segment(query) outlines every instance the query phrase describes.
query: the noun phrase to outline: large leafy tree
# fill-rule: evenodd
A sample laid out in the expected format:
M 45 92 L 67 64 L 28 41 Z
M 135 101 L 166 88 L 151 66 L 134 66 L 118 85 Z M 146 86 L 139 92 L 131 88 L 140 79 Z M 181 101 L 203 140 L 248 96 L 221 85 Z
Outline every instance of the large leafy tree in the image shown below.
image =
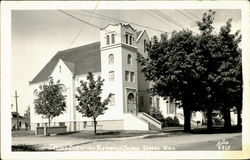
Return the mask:
M 60 83 L 59 82 L 56 84 L 54 83 L 52 78 L 51 77 L 48 84 L 44 84 L 40 86 L 40 91 L 38 94 L 36 99 L 34 100 L 35 110 L 39 115 L 42 115 L 48 119 L 49 126 L 48 130 L 47 135 L 50 135 L 49 129 L 50 127 L 50 123 L 53 118 L 58 116 L 64 112 L 66 107 L 66 104 L 65 99 L 61 91 Z
M 197 55 L 196 49 L 197 41 L 197 37 L 193 35 L 192 31 L 187 30 L 183 30 L 179 32 L 172 32 L 171 38 L 168 38 L 167 34 L 162 34 L 160 40 L 155 36 L 148 45 L 147 57 L 139 56 L 138 61 L 142 67 L 141 71 L 145 74 L 146 79 L 154 82 L 152 88 L 152 93 L 165 98 L 171 97 L 182 101 L 182 106 L 184 110 L 184 131 L 190 131 L 191 129 L 190 118 L 191 120 L 191 112 L 195 110 L 202 110 L 199 104 L 200 90 L 201 82 L 199 81 L 200 77 L 200 72 L 203 72 L 204 68 L 201 63 L 200 55 Z
M 241 53 L 241 49 L 239 49 L 239 44 L 241 41 L 241 36 L 238 31 L 232 35 L 231 30 L 232 25 L 231 24 L 232 20 L 230 18 L 225 25 L 221 27 L 220 32 L 218 36 L 218 51 L 216 57 L 220 64 L 215 74 L 216 75 L 214 81 L 217 85 L 217 92 L 216 97 L 218 97 L 218 101 L 221 107 L 224 117 L 225 123 L 224 125 L 226 129 L 231 128 L 230 109 L 235 108 L 237 109 L 238 117 L 238 126 L 242 125 L 241 124 L 241 117 L 240 117 L 242 106 L 242 72 Z
M 76 99 L 78 101 L 78 105 L 76 105 L 76 107 L 77 111 L 81 113 L 84 117 L 89 117 L 93 119 L 94 123 L 94 132 L 96 135 L 96 130 L 97 118 L 98 116 L 104 114 L 105 110 L 109 109 L 105 106 L 109 103 L 109 101 L 111 94 L 105 99 L 102 102 L 102 97 L 101 97 L 103 81 L 99 75 L 96 81 L 94 78 L 93 74 L 89 72 L 87 76 L 87 78 L 88 82 L 86 82 L 80 81 L 80 87 L 77 88 L 77 92 Z
M 217 87 L 217 83 L 214 81 L 217 75 L 216 73 L 217 71 L 218 66 L 219 68 L 221 62 L 218 60 L 217 56 L 219 52 L 218 38 L 219 37 L 212 33 L 214 29 L 213 25 L 215 12 L 211 10 L 209 10 L 209 12 L 203 14 L 203 17 L 197 24 L 200 31 L 200 35 L 198 37 L 197 46 L 196 50 L 197 54 L 201 56 L 201 58 L 202 64 L 205 69 L 200 74 L 200 80 L 203 84 L 201 88 L 203 94 L 204 95 L 200 97 L 202 102 L 203 107 L 207 117 L 207 128 L 209 131 L 212 127 L 212 112 L 213 110 L 218 108 L 218 105 L 216 100 L 217 98 L 215 95 L 216 90 L 218 86 Z

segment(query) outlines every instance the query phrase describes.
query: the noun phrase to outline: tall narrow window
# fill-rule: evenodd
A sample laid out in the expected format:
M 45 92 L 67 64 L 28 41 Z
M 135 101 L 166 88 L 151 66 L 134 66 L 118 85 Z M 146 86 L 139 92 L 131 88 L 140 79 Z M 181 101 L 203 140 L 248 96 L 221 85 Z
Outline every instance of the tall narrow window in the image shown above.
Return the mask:
M 106 44 L 109 45 L 110 43 L 110 36 L 108 34 L 106 37 Z
M 115 94 L 111 94 L 110 101 L 110 105 L 113 106 L 115 105 Z
M 115 35 L 113 34 L 112 33 L 111 38 L 112 44 L 116 43 L 115 42 Z
M 129 71 L 125 71 L 125 81 L 129 81 Z
M 127 64 L 132 64 L 132 58 L 130 54 L 128 54 L 127 57 Z
M 130 82 L 134 82 L 134 78 L 135 80 L 134 76 L 134 72 L 130 72 Z
M 133 40 L 131 35 L 130 37 L 129 35 L 129 44 L 132 45 L 132 40 Z
M 61 73 L 61 66 L 59 66 L 59 73 Z
M 138 101 L 140 101 L 140 105 L 143 106 L 144 104 L 144 97 L 142 96 L 140 96 L 140 100 Z
M 114 64 L 114 55 L 112 54 L 109 55 L 108 63 L 110 64 Z
M 146 40 L 144 38 L 144 52 L 146 52 Z
M 126 44 L 128 44 L 128 34 L 125 35 Z
M 114 71 L 110 71 L 109 74 L 109 79 L 110 81 L 114 81 Z
M 160 104 L 160 100 L 157 96 L 156 103 L 156 107 L 159 108 Z

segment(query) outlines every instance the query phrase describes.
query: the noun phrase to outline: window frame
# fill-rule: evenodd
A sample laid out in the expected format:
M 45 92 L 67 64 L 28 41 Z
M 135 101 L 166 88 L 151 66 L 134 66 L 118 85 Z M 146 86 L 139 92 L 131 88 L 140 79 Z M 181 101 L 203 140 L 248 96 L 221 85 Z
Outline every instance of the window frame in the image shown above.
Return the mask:
M 109 54 L 108 59 L 108 64 L 110 65 L 114 64 L 114 55 L 113 54 Z
M 112 93 L 110 98 L 110 102 L 109 105 L 111 106 L 115 106 L 115 94 Z
M 132 65 L 132 56 L 133 55 L 129 54 L 127 56 L 127 63 L 128 65 Z
M 115 79 L 114 71 L 109 71 L 109 81 L 114 81 Z M 113 76 L 110 75 L 114 74 L 113 75 Z
M 128 82 L 129 82 L 130 78 L 130 72 L 126 70 L 125 71 L 125 81 Z
M 115 33 L 111 34 L 111 44 L 114 44 L 115 42 L 115 34 L 113 34 Z
M 108 35 L 106 35 L 106 45 L 110 45 L 110 36 Z
M 135 82 L 135 73 L 134 72 L 130 72 L 130 82 Z M 133 80 L 132 78 L 133 76 Z

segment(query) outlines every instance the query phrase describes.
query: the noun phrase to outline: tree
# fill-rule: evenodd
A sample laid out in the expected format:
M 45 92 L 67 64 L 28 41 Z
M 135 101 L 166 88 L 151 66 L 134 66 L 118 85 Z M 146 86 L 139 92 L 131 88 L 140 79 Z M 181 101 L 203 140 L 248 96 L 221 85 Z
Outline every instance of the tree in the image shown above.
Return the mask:
M 198 37 L 199 37 L 197 43 L 197 48 L 196 50 L 197 54 L 201 56 L 202 66 L 203 64 L 204 70 L 200 74 L 202 85 L 201 89 L 203 96 L 201 97 L 202 99 L 204 111 L 206 111 L 207 123 L 207 129 L 211 131 L 212 125 L 212 111 L 217 108 L 217 103 L 215 93 L 218 86 L 217 85 L 214 81 L 216 74 L 215 76 L 216 71 L 220 64 L 220 61 L 217 60 L 215 55 L 217 54 L 219 48 L 218 47 L 218 38 L 217 36 L 213 34 L 214 27 L 213 26 L 215 12 L 209 9 L 208 13 L 203 13 L 203 17 L 200 22 L 199 20 L 197 23 L 199 29 L 201 33 Z
M 200 73 L 205 69 L 201 63 L 199 52 L 196 52 L 197 38 L 191 31 L 187 30 L 183 30 L 179 32 L 174 31 L 169 39 L 168 38 L 167 34 L 162 34 L 159 41 L 157 37 L 153 37 L 151 41 L 147 46 L 147 58 L 139 55 L 137 59 L 141 66 L 141 71 L 145 74 L 146 80 L 153 81 L 153 84 L 151 89 L 153 94 L 158 95 L 166 99 L 169 97 L 175 98 L 176 100 L 180 100 L 182 103 L 181 107 L 183 107 L 184 111 L 184 131 L 191 131 L 191 126 L 190 122 L 191 118 L 191 111 L 201 109 L 199 103 L 200 96 L 199 90 L 201 86 L 200 77 Z
M 61 91 L 61 87 L 59 82 L 59 80 L 57 84 L 54 84 L 52 77 L 49 81 L 49 84 L 46 84 L 40 85 L 40 91 L 38 94 L 37 99 L 34 100 L 35 110 L 39 115 L 42 115 L 48 119 L 49 126 L 47 135 L 50 135 L 49 129 L 50 127 L 50 123 L 53 118 L 58 116 L 64 112 L 66 107 L 66 104 L 65 99 Z
M 30 106 L 28 106 L 28 107 L 24 114 L 25 121 L 25 125 L 27 129 L 29 129 L 30 123 Z
M 78 101 L 78 105 L 76 105 L 76 107 L 77 111 L 81 113 L 83 116 L 92 118 L 94 122 L 94 132 L 96 135 L 96 130 L 97 118 L 98 116 L 104 114 L 105 110 L 109 109 L 105 106 L 109 103 L 109 101 L 111 94 L 107 98 L 102 101 L 102 97 L 101 97 L 103 81 L 99 75 L 96 81 L 94 78 L 93 74 L 89 72 L 87 76 L 87 78 L 88 82 L 86 82 L 80 81 L 80 87 L 77 88 L 77 92 L 76 99 Z
M 242 125 L 241 124 L 241 117 L 240 117 L 242 106 L 242 70 L 241 53 L 241 49 L 239 49 L 239 44 L 241 41 L 241 36 L 238 31 L 232 35 L 231 30 L 232 24 L 231 26 L 232 19 L 229 19 L 225 25 L 221 27 L 220 32 L 218 36 L 219 52 L 217 52 L 217 56 L 221 62 L 217 70 L 217 75 L 215 78 L 215 82 L 218 83 L 218 87 L 219 91 L 217 97 L 219 97 L 219 103 L 222 107 L 222 111 L 224 115 L 224 119 L 225 121 L 224 125 L 226 129 L 230 129 L 231 127 L 230 109 L 235 107 L 237 109 L 238 117 L 238 126 Z
M 212 26 L 214 19 L 215 12 L 210 9 L 208 13 L 204 13 L 201 22 L 197 22 L 201 34 L 199 37 L 197 48 L 197 52 L 201 53 L 198 55 L 203 55 L 203 59 L 204 65 L 206 69 L 202 74 L 203 79 L 200 80 L 204 82 L 204 86 L 203 88 L 205 92 L 204 100 L 205 108 L 207 112 L 207 120 L 208 118 L 207 128 L 210 129 L 212 128 L 212 111 L 215 109 L 220 109 L 224 115 L 225 128 L 231 128 L 230 108 L 236 107 L 240 114 L 242 103 L 241 105 L 242 95 L 242 82 L 241 59 L 241 51 L 238 46 L 239 42 L 241 41 L 241 37 L 238 30 L 235 34 L 231 34 L 231 20 L 229 19 L 226 24 L 227 25 L 221 27 L 219 34 L 216 35 L 212 33 L 214 27 Z

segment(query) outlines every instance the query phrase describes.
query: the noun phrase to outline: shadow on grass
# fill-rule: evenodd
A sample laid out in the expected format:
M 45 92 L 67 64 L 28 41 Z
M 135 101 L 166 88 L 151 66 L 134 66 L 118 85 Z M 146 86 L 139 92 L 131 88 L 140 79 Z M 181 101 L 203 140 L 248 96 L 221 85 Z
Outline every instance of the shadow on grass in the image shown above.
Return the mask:
M 12 145 L 12 151 L 54 151 L 56 150 L 48 149 L 39 149 L 39 147 L 35 145 L 27 145 L 24 144 L 20 145 Z
M 241 133 L 242 131 L 242 129 L 241 128 L 233 127 L 229 129 L 225 129 L 224 127 L 214 127 L 210 130 L 209 130 L 206 128 L 198 128 L 194 129 L 189 133 L 194 134 L 212 134 L 227 133 Z
M 96 135 L 118 135 L 122 132 L 120 131 L 107 131 L 109 132 L 96 133 Z

